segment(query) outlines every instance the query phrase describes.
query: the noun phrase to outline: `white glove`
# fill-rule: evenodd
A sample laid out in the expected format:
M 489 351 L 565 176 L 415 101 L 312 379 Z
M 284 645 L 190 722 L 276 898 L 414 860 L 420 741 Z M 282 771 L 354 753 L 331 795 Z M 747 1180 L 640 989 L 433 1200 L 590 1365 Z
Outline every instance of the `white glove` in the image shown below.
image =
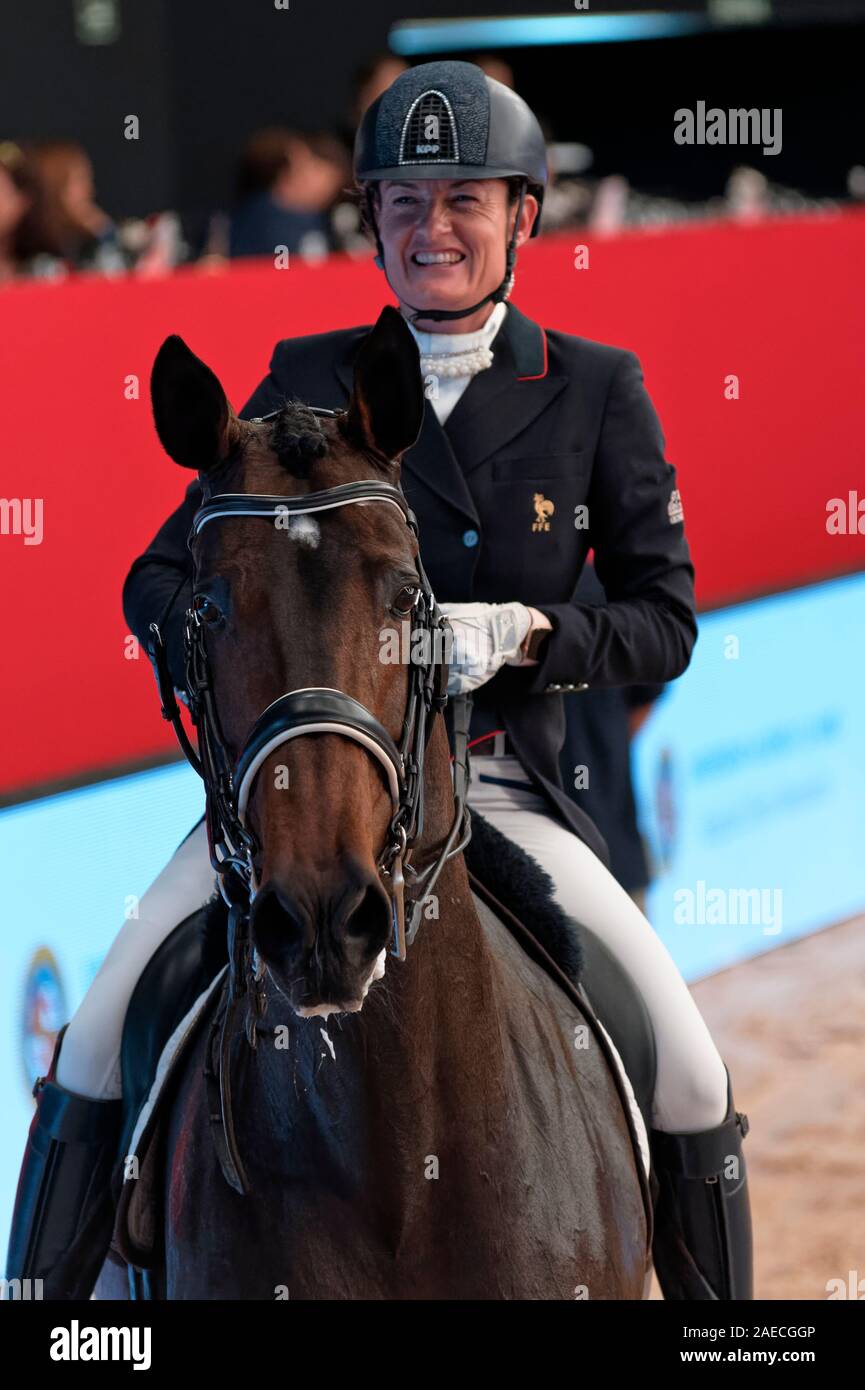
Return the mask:
M 492 678 L 505 662 L 518 664 L 521 659 L 520 648 L 530 629 L 532 620 L 529 609 L 520 602 L 502 604 L 467 603 L 440 603 L 439 608 L 449 618 L 453 631 L 453 641 L 450 647 L 448 693 L 454 695 L 466 693 L 477 688 Z

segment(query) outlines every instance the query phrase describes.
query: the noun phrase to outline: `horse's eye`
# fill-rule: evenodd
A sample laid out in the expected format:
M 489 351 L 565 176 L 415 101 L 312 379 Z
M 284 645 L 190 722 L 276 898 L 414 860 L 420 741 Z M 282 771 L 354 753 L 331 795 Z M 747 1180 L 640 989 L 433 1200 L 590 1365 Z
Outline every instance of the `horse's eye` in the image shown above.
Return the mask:
M 222 616 L 217 606 L 206 595 L 198 594 L 193 597 L 193 609 L 201 621 L 209 625 L 214 625 L 219 622 Z
M 394 610 L 399 616 L 408 617 L 416 604 L 420 593 L 419 587 L 415 585 L 406 585 L 398 593 L 393 605 Z

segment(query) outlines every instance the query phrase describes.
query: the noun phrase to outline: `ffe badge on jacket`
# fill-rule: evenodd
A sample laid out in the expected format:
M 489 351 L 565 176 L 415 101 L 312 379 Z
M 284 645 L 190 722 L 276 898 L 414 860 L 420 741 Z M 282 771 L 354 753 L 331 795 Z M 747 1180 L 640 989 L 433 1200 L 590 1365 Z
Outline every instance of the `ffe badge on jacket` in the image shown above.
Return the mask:
M 532 525 L 532 532 L 550 532 L 550 517 L 555 513 L 555 506 L 552 500 L 546 498 L 543 493 L 537 491 L 534 495 L 535 520 Z

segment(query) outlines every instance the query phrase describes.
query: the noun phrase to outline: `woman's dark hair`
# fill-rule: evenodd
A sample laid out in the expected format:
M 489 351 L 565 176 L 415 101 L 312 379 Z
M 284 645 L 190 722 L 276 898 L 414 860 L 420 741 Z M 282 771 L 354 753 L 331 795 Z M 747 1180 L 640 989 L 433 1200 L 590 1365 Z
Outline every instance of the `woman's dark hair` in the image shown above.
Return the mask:
M 25 151 L 32 182 L 32 203 L 21 225 L 22 250 L 27 258 L 44 254 L 75 262 L 95 241 L 92 231 L 69 210 L 65 201 L 65 190 L 70 175 L 77 169 L 91 171 L 90 160 L 84 147 L 71 140 L 47 140 L 32 144 Z
M 288 128 L 274 126 L 261 129 L 251 136 L 244 147 L 237 166 L 235 186 L 235 198 L 239 202 L 255 194 L 269 191 L 281 173 L 289 168 L 292 133 Z
M 13 141 L 3 140 L 0 144 L 0 166 L 20 191 L 28 193 L 32 191 L 33 179 L 32 171 L 24 150 Z
M 31 204 L 35 194 L 35 175 L 25 151 L 13 141 L 0 141 L 0 172 L 8 178 L 16 190 Z M 11 258 L 19 266 L 24 264 L 28 258 L 28 253 L 24 229 L 28 210 L 26 206 L 16 227 L 12 230 L 9 237 Z
M 251 136 L 241 155 L 236 174 L 235 197 L 238 203 L 253 195 L 270 191 L 281 174 L 291 169 L 293 155 L 302 146 L 320 160 L 329 161 L 338 166 L 343 178 L 348 157 L 340 141 L 327 132 L 293 130 L 276 126 L 262 129 Z

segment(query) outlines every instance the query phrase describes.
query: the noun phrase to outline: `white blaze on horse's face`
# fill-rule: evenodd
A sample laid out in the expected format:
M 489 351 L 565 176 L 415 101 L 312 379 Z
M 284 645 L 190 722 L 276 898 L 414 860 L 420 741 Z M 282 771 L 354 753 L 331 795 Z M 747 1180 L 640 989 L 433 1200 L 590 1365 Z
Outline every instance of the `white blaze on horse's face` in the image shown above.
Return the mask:
M 312 549 L 317 548 L 320 542 L 321 534 L 319 524 L 314 517 L 302 516 L 292 517 L 289 529 L 289 537 L 300 545 Z
M 286 507 L 277 507 L 275 522 L 276 529 L 288 535 L 288 538 L 305 547 L 313 549 L 317 548 L 321 539 L 321 533 L 318 521 L 314 517 L 302 514 L 291 514 Z
M 321 538 L 321 532 L 318 520 L 314 517 L 308 515 L 290 513 L 287 507 L 277 506 L 275 520 L 275 529 L 287 534 L 289 538 L 304 547 L 312 549 L 318 548 Z

